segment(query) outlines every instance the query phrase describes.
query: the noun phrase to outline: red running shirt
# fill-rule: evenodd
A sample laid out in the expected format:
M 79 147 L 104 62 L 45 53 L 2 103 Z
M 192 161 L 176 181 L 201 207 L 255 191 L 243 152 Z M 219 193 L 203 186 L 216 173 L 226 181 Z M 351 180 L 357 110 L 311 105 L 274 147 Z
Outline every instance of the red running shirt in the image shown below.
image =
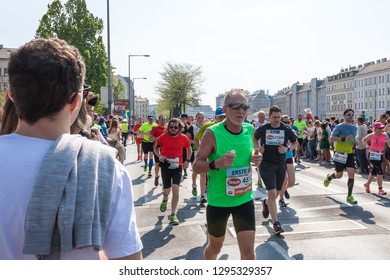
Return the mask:
M 190 148 L 190 143 L 188 138 L 184 134 L 180 133 L 179 132 L 177 136 L 172 136 L 168 133 L 166 132 L 160 136 L 158 140 L 158 144 L 161 148 L 161 155 L 162 155 L 169 158 L 175 158 L 179 157 L 179 164 L 181 167 L 182 163 L 182 160 L 183 148 Z

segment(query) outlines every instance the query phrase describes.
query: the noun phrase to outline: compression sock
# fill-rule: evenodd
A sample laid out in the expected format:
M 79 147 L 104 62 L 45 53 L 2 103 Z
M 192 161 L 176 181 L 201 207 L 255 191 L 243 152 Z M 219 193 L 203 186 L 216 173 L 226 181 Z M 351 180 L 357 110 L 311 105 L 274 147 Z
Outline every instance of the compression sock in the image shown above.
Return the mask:
M 153 166 L 153 159 L 149 159 L 149 171 L 150 173 Z
M 351 179 L 349 178 L 347 183 L 348 187 L 348 196 L 351 196 L 352 194 L 354 183 L 354 179 Z

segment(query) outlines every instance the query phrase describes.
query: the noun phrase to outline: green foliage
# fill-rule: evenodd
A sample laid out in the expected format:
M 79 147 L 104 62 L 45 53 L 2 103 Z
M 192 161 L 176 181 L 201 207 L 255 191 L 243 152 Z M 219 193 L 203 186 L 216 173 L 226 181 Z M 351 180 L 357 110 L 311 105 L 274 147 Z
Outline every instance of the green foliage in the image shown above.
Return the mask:
M 116 79 L 114 75 L 112 75 L 111 79 L 112 85 L 112 89 L 114 101 L 116 99 L 126 99 L 126 91 L 124 83 L 120 80 Z
M 55 0 L 48 6 L 48 10 L 46 14 L 42 16 L 35 37 L 48 38 L 56 37 L 64 40 L 77 47 L 84 58 L 86 66 L 86 79 L 85 83 L 91 85 L 91 90 L 99 94 L 101 86 L 107 85 L 107 57 L 102 37 L 103 27 L 103 20 L 94 16 L 87 8 L 85 0 L 68 0 L 63 6 L 60 0 Z
M 167 63 L 164 67 L 164 71 L 160 73 L 162 79 L 156 87 L 157 94 L 160 96 L 157 109 L 158 112 L 164 112 L 169 111 L 169 117 L 176 117 L 181 113 L 185 112 L 187 106 L 195 106 L 199 105 L 202 92 L 201 87 L 203 80 L 201 67 L 196 67 L 190 64 L 177 64 Z

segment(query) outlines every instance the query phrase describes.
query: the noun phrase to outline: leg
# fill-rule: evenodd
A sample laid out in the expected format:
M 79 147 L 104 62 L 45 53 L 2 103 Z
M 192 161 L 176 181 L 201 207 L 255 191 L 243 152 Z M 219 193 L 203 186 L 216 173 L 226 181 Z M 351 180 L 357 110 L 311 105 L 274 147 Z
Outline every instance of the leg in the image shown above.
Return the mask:
M 204 256 L 205 260 L 216 260 L 222 248 L 225 237 L 226 236 L 219 237 L 215 237 L 209 234 L 208 235 L 208 243 L 204 251 Z
M 176 213 L 179 197 L 179 186 L 176 184 L 172 184 L 172 213 L 174 214 Z
M 237 237 L 238 245 L 240 250 L 241 260 L 254 260 L 255 258 L 254 248 L 255 236 L 255 231 L 253 230 L 247 230 L 245 231 L 241 231 L 237 233 Z
M 271 216 L 272 221 L 273 225 L 277 220 L 277 212 L 276 199 L 278 194 L 276 189 L 272 189 L 267 191 L 268 193 L 268 197 L 266 202 L 268 206 L 269 212 Z

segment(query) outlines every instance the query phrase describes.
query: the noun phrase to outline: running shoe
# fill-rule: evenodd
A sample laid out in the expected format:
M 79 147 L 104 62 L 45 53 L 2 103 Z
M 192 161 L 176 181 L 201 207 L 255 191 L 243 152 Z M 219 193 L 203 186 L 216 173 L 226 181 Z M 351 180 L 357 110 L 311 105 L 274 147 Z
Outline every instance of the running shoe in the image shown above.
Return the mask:
M 264 218 L 268 218 L 269 216 L 269 212 L 268 205 L 266 203 L 266 199 L 262 200 L 262 205 L 263 207 L 262 214 Z
M 258 188 L 262 188 L 263 187 L 261 179 L 259 179 L 257 183 Z
M 274 234 L 277 235 L 281 235 L 279 234 L 285 232 L 283 228 L 278 221 L 276 221 L 273 226 Z
M 324 186 L 327 187 L 328 187 L 330 183 L 330 178 L 329 180 L 330 174 L 327 174 L 325 179 L 324 182 Z
M 357 200 L 351 195 L 352 196 L 347 196 L 346 201 L 352 204 L 357 204 Z
M 284 195 L 286 199 L 290 199 L 290 195 L 287 190 L 284 192 Z
M 183 177 L 183 179 L 187 179 L 188 174 L 187 173 L 185 170 Z
M 192 189 L 192 194 L 193 196 L 197 196 L 197 186 L 196 185 L 194 186 L 193 184 Z
M 287 207 L 287 205 L 282 198 L 281 200 L 280 198 L 279 202 L 279 206 L 282 207 Z
M 165 212 L 167 208 L 167 201 L 165 201 L 163 200 L 160 205 L 160 210 L 161 212 Z
M 154 181 L 154 185 L 157 186 L 159 185 L 159 176 L 156 176 Z
M 148 176 L 146 177 L 151 178 L 152 176 L 151 172 L 148 172 Z
M 178 219 L 177 218 L 176 214 L 171 214 L 169 217 L 170 222 L 175 225 L 179 225 L 180 223 Z
M 145 165 L 144 168 L 144 172 L 147 172 L 147 165 Z
M 379 195 L 385 195 L 388 193 L 384 191 L 383 188 L 380 188 L 378 192 Z
M 207 200 L 204 195 L 201 195 L 200 203 L 203 204 L 207 203 Z
M 370 193 L 370 186 L 365 184 L 364 185 L 366 193 Z

